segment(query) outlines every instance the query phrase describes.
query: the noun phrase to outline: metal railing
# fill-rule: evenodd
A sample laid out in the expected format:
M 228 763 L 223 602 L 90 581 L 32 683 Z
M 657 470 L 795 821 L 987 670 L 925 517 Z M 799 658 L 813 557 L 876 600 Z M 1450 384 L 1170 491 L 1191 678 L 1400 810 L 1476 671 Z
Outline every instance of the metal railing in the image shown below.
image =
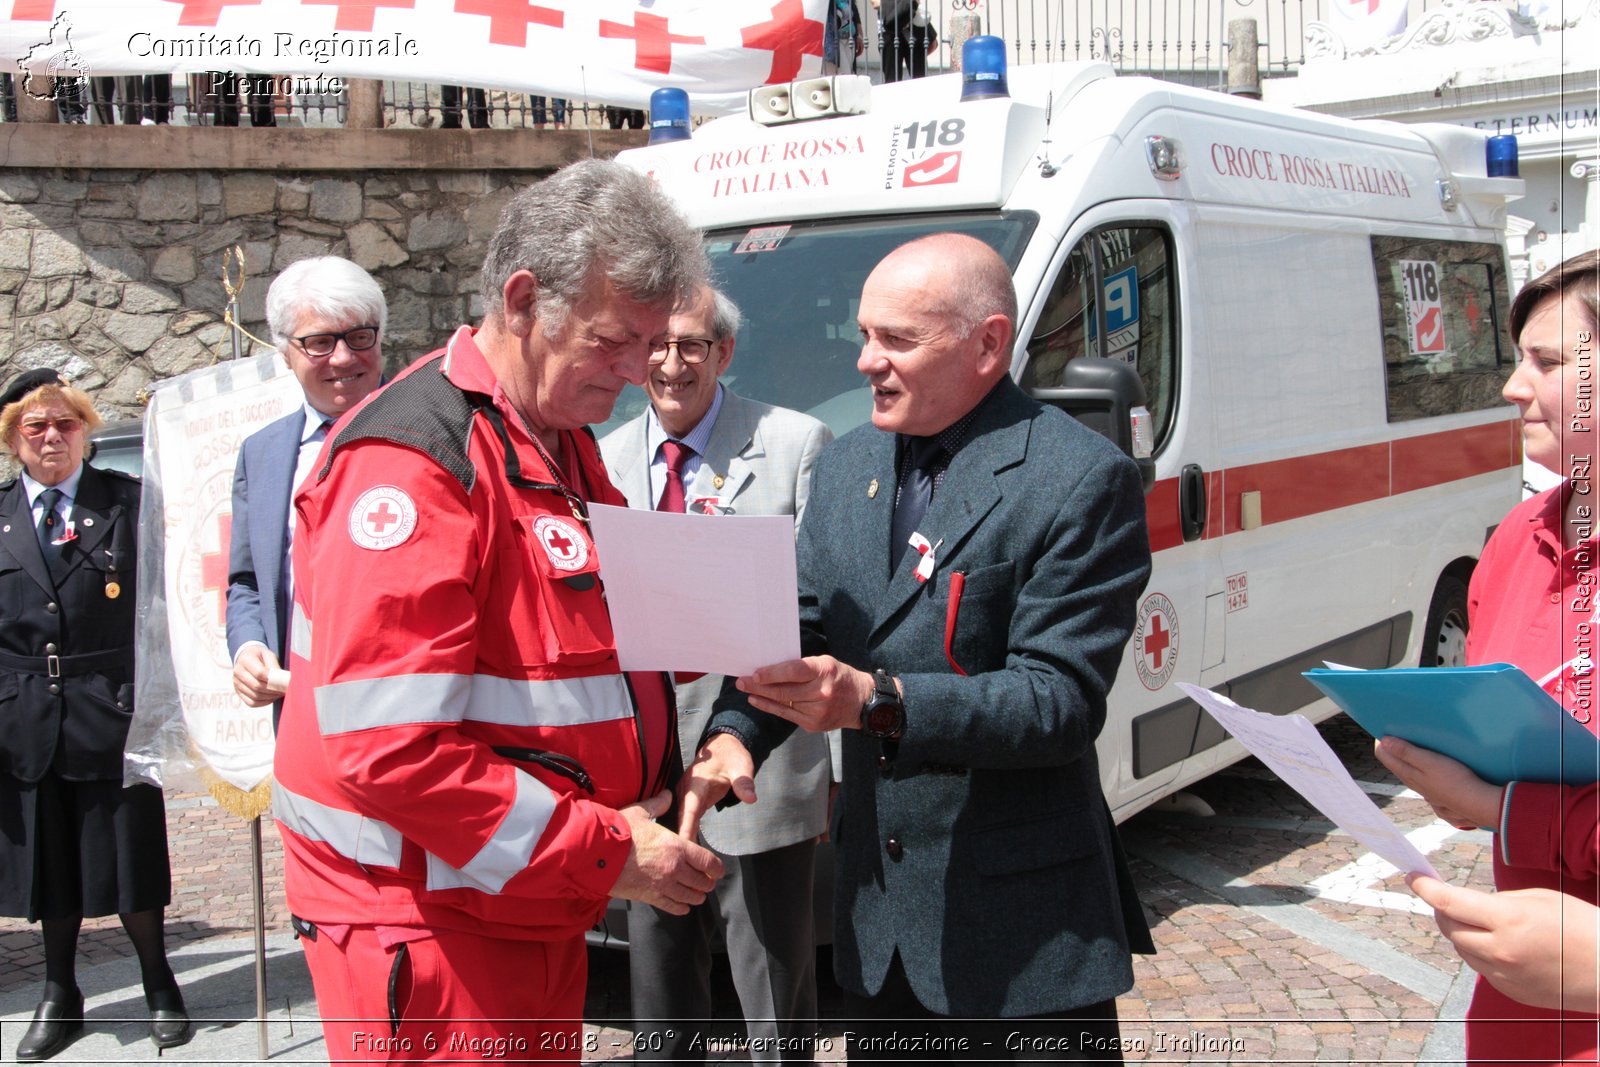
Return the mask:
M 1123 72 L 1144 74 L 1175 81 L 1217 87 L 1228 66 L 1228 23 L 1238 19 L 1255 20 L 1258 43 L 1258 65 L 1264 78 L 1295 73 L 1306 60 L 1307 29 L 1312 22 L 1326 21 L 1333 0 L 921 0 L 942 42 L 929 64 L 944 69 L 954 65 L 950 47 L 954 19 L 976 15 L 982 31 L 1004 39 L 1011 62 L 1017 64 L 1088 60 L 1104 60 Z M 1408 20 L 1415 24 L 1430 7 L 1439 8 L 1446 0 L 1408 0 Z M 879 53 L 879 30 L 873 17 L 868 14 L 869 54 L 875 61 Z M 867 0 L 858 0 L 865 14 Z

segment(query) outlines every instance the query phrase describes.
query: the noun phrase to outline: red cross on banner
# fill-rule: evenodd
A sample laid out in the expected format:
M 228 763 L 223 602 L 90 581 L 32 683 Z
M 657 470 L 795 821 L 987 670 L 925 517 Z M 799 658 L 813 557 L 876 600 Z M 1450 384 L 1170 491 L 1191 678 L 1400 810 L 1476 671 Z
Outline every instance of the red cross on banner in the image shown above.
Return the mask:
M 16 0 L 12 10 L 12 19 L 18 21 L 48 21 L 52 19 L 55 0 Z
M 376 9 L 380 7 L 403 8 L 413 8 L 415 0 L 301 0 L 305 5 L 332 5 L 338 8 L 334 29 L 345 31 L 373 31 Z
M 522 0 L 455 0 L 455 13 L 486 16 L 491 19 L 489 39 L 491 43 L 521 47 L 527 47 L 527 25 L 533 23 L 559 28 L 563 26 L 564 13 L 548 8 L 540 7 Z
M 231 513 L 222 513 L 218 518 L 219 528 L 219 547 L 217 552 L 201 553 L 201 568 L 202 588 L 208 592 L 215 591 L 218 595 L 218 625 L 226 627 L 226 593 L 228 585 L 228 573 L 232 518 Z
M 799 72 L 803 55 L 822 56 L 823 22 L 805 18 L 802 0 L 781 0 L 770 8 L 772 17 L 769 21 L 741 29 L 742 43 L 746 48 L 768 50 L 774 52 L 771 70 L 766 80 L 766 85 L 791 81 Z
M 258 5 L 262 0 L 166 0 L 166 2 L 182 4 L 183 9 L 179 19 L 179 26 L 216 26 L 222 9 L 231 5 Z
M 671 34 L 668 29 L 668 18 L 640 11 L 633 26 L 606 20 L 600 22 L 600 36 L 606 38 L 633 38 L 636 42 L 635 68 L 662 74 L 670 74 L 672 62 L 671 49 L 673 44 L 705 44 L 705 38 Z

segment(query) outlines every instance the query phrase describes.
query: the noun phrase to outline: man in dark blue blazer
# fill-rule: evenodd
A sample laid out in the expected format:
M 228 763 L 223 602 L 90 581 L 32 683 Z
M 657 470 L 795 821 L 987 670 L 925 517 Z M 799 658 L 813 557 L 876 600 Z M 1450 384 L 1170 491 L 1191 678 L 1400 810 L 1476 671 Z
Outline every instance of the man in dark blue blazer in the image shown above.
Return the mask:
M 293 533 L 292 494 L 310 469 L 332 424 L 380 385 L 383 365 L 381 335 L 387 319 L 386 301 L 376 281 L 360 266 L 336 256 L 303 259 L 282 271 L 269 288 L 266 309 L 273 340 L 303 388 L 304 405 L 246 438 L 241 448 L 234 479 L 226 630 L 235 690 L 250 708 L 274 703 L 273 721 L 275 729 L 287 683 L 281 664 L 291 602 L 288 555 Z
M 1132 986 L 1131 951 L 1154 951 L 1100 784 L 1095 743 L 1151 563 L 1137 466 L 1103 438 L 1022 393 L 1009 378 L 1017 306 L 1009 271 L 991 248 L 969 237 L 944 233 L 903 245 L 876 267 L 865 284 L 858 316 L 864 345 L 859 364 L 873 391 L 873 420 L 825 449 L 817 464 L 798 548 L 803 659 L 769 666 L 725 689 L 683 787 L 683 833 L 693 834 L 702 812 L 727 796 L 754 803 L 753 769 L 792 727 L 843 732 L 843 782 L 830 828 L 836 851 L 834 962 L 852 1022 L 851 1056 L 929 1058 L 934 1047 L 966 1044 L 969 1056 L 1005 1056 L 1005 1035 L 1017 1030 L 1032 1042 L 1011 1055 L 1121 1060 L 1114 998 Z

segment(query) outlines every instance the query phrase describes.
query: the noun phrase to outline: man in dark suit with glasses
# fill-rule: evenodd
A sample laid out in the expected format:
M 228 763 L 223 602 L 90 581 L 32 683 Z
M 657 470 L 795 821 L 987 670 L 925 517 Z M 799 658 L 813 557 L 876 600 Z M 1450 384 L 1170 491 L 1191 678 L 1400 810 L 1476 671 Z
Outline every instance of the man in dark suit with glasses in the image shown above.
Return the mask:
M 311 467 L 332 424 L 380 385 L 383 371 L 381 336 L 387 317 L 386 301 L 379 285 L 364 268 L 337 256 L 303 259 L 282 271 L 269 288 L 266 309 L 273 340 L 299 382 L 305 402 L 293 412 L 247 437 L 241 448 L 234 481 L 226 627 L 235 691 L 250 708 L 273 703 L 275 729 L 286 686 L 280 669 L 289 615 L 290 593 L 289 551 L 293 534 L 292 495 Z

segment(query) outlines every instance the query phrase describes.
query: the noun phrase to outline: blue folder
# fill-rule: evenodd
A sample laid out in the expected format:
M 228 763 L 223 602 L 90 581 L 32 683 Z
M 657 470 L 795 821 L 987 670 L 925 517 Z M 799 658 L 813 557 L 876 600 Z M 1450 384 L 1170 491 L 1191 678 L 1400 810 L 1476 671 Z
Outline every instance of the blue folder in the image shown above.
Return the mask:
M 1367 671 L 1316 669 L 1303 674 L 1373 737 L 1394 736 L 1454 758 L 1494 785 L 1517 781 L 1590 785 L 1600 781 L 1600 740 L 1517 667 L 1502 663 L 1460 668 L 1397 668 Z M 1600 706 L 1600 681 L 1598 677 L 1594 701 Z

